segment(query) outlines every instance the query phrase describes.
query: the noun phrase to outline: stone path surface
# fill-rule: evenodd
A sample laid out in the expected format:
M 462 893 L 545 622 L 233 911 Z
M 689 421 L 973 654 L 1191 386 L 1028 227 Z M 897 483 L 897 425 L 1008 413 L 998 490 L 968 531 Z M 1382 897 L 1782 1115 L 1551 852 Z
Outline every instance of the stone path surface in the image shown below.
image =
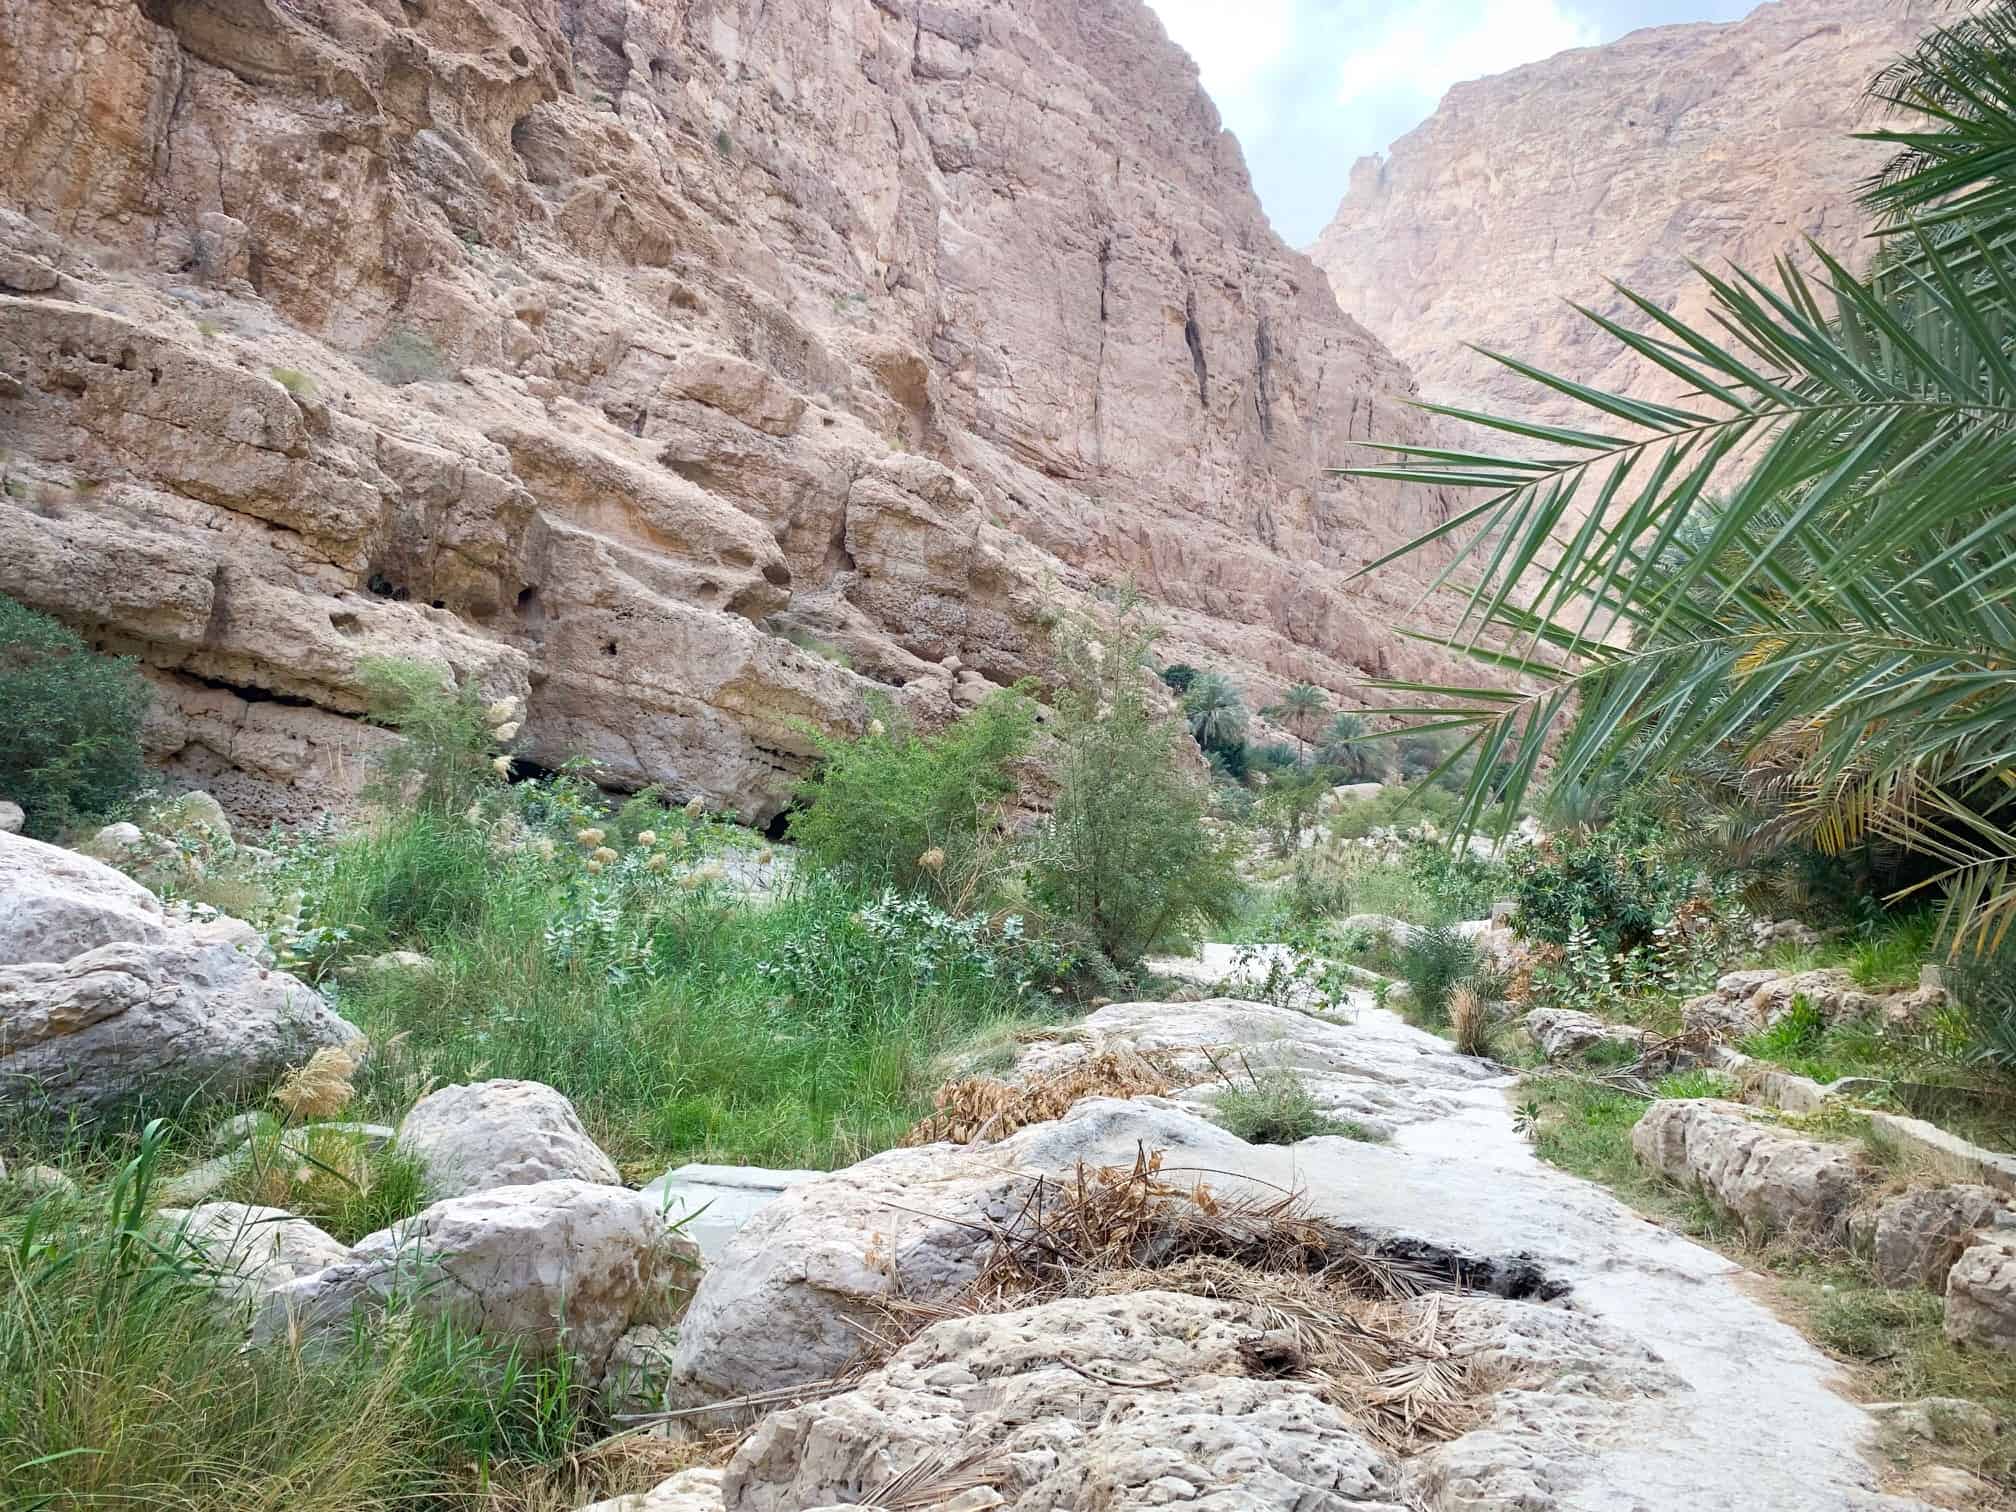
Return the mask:
M 1544 1506 L 1586 1512 L 1810 1512 L 1923 1506 L 1915 1500 L 1880 1495 L 1866 1451 L 1875 1433 L 1870 1416 L 1838 1390 L 1840 1369 L 1757 1298 L 1754 1272 L 1657 1226 L 1599 1187 L 1540 1162 L 1514 1127 L 1508 1090 L 1516 1078 L 1493 1074 L 1375 1004 L 1371 992 L 1354 992 L 1329 1018 L 1355 1049 L 1363 1071 L 1331 1070 L 1325 1079 L 1363 1075 L 1364 1094 L 1393 1104 L 1393 1138 L 1380 1146 L 1331 1137 L 1251 1150 L 1244 1173 L 1303 1191 L 1315 1209 L 1347 1225 L 1470 1254 L 1529 1260 L 1567 1292 L 1551 1305 L 1593 1317 L 1641 1343 L 1683 1382 L 1684 1391 L 1623 1405 L 1621 1419 L 1587 1442 L 1570 1432 L 1547 1435 Z M 1112 1030 L 1149 1045 L 1183 1034 L 1184 1016 L 1207 1005 L 1162 1005 L 1166 1028 L 1136 1004 L 1108 1021 Z M 1156 963 L 1163 971 L 1217 983 L 1233 972 L 1232 948 L 1212 945 L 1193 961 Z M 1449 1506 L 1527 1505 L 1488 1499 Z M 1120 1028 L 1138 1014 L 1142 1030 Z

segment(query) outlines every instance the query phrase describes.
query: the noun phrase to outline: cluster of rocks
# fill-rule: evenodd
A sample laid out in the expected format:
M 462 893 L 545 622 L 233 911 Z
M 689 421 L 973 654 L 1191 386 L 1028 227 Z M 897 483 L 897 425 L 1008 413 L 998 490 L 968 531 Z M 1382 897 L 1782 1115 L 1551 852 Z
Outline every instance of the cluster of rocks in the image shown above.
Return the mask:
M 1869 1019 L 1889 1026 L 1917 1024 L 1948 1000 L 1937 967 L 1926 967 L 1917 988 L 1878 995 L 1863 991 L 1848 972 L 1837 967 L 1788 973 L 1767 968 L 1736 971 L 1721 976 L 1714 989 L 1687 1002 L 1682 1011 L 1685 1028 L 1735 1040 L 1774 1026 L 1802 1001 L 1828 1025 Z

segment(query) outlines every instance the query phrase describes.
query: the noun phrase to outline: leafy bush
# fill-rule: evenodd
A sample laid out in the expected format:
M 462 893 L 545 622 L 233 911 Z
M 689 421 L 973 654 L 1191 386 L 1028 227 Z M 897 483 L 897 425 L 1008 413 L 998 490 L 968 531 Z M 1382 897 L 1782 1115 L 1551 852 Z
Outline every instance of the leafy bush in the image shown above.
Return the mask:
M 1508 859 L 1513 897 L 1518 907 L 1514 925 L 1526 938 L 1565 947 L 1579 928 L 1588 929 L 1602 950 L 1615 956 L 1653 943 L 1657 930 L 1671 922 L 1697 889 L 1698 868 L 1678 853 L 1661 827 L 1649 818 L 1623 816 L 1597 832 L 1579 837 L 1556 838 L 1539 846 L 1517 848 Z
M 1254 804 L 1254 813 L 1275 855 L 1281 857 L 1292 856 L 1298 851 L 1303 833 L 1315 824 L 1318 811 L 1331 786 L 1321 774 L 1291 773 L 1271 781 Z
M 1193 927 L 1230 918 L 1241 896 L 1232 841 L 1216 839 L 1204 825 L 1210 790 L 1177 760 L 1181 726 L 1156 714 L 1142 685 L 1153 632 L 1135 624 L 1130 604 L 1114 630 L 1102 634 L 1085 625 L 1074 626 L 1060 641 L 1060 657 L 1068 682 L 1056 699 L 1057 793 L 1053 814 L 1039 835 L 1029 870 L 1030 896 L 1048 915 L 1081 929 L 1116 966 L 1132 967 L 1156 946 L 1179 939 Z
M 1446 843 L 1422 839 L 1409 843 L 1405 853 L 1405 868 L 1444 919 L 1471 920 L 1487 917 L 1495 903 L 1507 894 L 1510 877 L 1504 862 L 1479 857 L 1467 850 L 1453 851 Z
M 789 835 L 811 862 L 859 888 L 925 892 L 950 907 L 965 908 L 990 901 L 1002 863 L 1002 810 L 1018 789 L 1013 766 L 1026 755 L 1035 735 L 1035 702 L 1020 688 L 994 692 L 970 713 L 936 736 L 922 736 L 885 707 L 861 737 L 850 740 L 815 735 L 822 763 L 798 790 L 804 807 L 790 817 Z
M 49 840 L 73 827 L 104 816 L 137 792 L 144 781 L 140 731 L 150 694 L 133 661 L 95 654 L 78 635 L 48 617 L 0 595 L 0 743 L 0 797 L 18 803 L 25 810 L 27 834 Z
M 1401 948 L 1396 969 L 1411 991 L 1415 1015 L 1425 1022 L 1438 1026 L 1450 1023 L 1451 999 L 1462 988 L 1487 1003 L 1503 995 L 1503 984 L 1494 968 L 1486 961 L 1475 942 L 1446 926 L 1419 928 Z
M 365 795 L 389 810 L 411 809 L 428 815 L 459 814 L 483 793 L 492 791 L 504 780 L 496 750 L 517 731 L 515 699 L 487 705 L 473 682 L 457 685 L 437 667 L 404 659 L 374 656 L 361 659 L 357 675 L 366 692 L 371 722 L 396 730 L 403 738 L 376 758 L 377 776 Z

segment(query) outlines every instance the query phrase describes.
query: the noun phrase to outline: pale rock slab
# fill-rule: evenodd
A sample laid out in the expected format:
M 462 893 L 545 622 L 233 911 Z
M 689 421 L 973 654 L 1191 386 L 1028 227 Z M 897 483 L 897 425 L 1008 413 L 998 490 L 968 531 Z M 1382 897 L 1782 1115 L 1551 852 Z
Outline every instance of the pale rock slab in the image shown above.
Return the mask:
M 1850 1153 L 1842 1147 L 1793 1136 L 1754 1119 L 1742 1105 L 1711 1099 L 1668 1099 L 1654 1102 L 1632 1131 L 1632 1145 L 1640 1161 L 1680 1185 L 1699 1189 L 1721 1208 L 1737 1217 L 1754 1237 L 1787 1230 L 1825 1235 L 1840 1232 L 1864 1181 Z
M 555 1089 L 540 1083 L 502 1079 L 438 1089 L 416 1103 L 399 1125 L 398 1144 L 424 1163 L 428 1193 L 437 1200 L 507 1187 L 562 1180 L 621 1186 L 621 1177 L 610 1158 L 591 1140 L 571 1102 Z
M 341 1262 L 281 1287 L 264 1298 L 253 1328 L 259 1340 L 345 1329 L 355 1314 L 381 1311 L 394 1297 L 425 1315 L 450 1315 L 489 1338 L 516 1340 L 541 1353 L 565 1347 L 592 1381 L 601 1380 L 623 1336 L 639 1324 L 670 1320 L 699 1261 L 695 1248 L 672 1233 L 656 1206 L 634 1191 L 576 1180 L 555 1180 L 440 1200 L 412 1218 L 360 1241 Z
M 1530 1011 L 1521 1022 L 1548 1060 L 1559 1060 L 1586 1052 L 1598 1045 L 1609 1043 L 1637 1045 L 1644 1041 L 1644 1032 L 1628 1026 L 1612 1025 L 1594 1015 L 1570 1009 L 1544 1008 Z
M 697 1244 L 705 1261 L 711 1264 L 722 1255 L 733 1238 L 748 1221 L 791 1188 L 822 1178 L 826 1172 L 694 1163 L 672 1169 L 641 1189 L 644 1195 L 660 1203 L 668 1219 Z

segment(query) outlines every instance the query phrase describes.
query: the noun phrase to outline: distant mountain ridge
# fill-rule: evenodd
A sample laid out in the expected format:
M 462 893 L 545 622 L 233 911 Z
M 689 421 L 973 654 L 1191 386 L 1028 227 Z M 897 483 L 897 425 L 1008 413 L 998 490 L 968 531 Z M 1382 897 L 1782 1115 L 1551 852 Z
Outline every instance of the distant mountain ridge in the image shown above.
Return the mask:
M 1884 148 L 1849 138 L 1871 119 L 1864 92 L 1874 74 L 1927 30 L 1942 8 L 1920 0 L 1774 0 L 1739 21 L 1657 27 L 1452 88 L 1430 119 L 1394 144 L 1389 156 L 1360 159 L 1335 218 L 1310 250 L 1342 305 L 1414 369 L 1426 396 L 1442 402 L 1545 419 L 1566 419 L 1575 409 L 1465 346 L 1470 342 L 1600 386 L 1670 397 L 1673 381 L 1641 364 L 1567 307 L 1569 300 L 1615 317 L 1629 310 L 1612 279 L 1691 318 L 1706 309 L 1703 288 L 1688 262 L 1768 270 L 1772 259 L 1814 237 L 1837 253 L 1857 253 L 1868 222 L 1854 201 L 1858 186 L 1883 163 Z

